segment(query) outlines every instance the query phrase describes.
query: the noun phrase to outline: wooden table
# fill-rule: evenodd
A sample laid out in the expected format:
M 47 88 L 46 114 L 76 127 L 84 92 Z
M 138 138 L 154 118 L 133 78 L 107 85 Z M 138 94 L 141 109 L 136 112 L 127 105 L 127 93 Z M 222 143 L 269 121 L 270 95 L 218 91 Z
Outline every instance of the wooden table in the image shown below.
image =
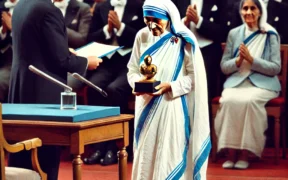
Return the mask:
M 41 139 L 44 145 L 49 145 L 70 146 L 70 151 L 74 156 L 73 163 L 73 180 L 81 180 L 82 178 L 81 167 L 83 163 L 81 159 L 81 154 L 83 154 L 85 145 L 112 140 L 120 140 L 117 143 L 120 148 L 118 155 L 119 159 L 119 180 L 126 180 L 127 176 L 127 159 L 128 155 L 125 148 L 129 145 L 129 129 L 128 122 L 135 116 L 126 114 L 120 114 L 122 115 L 81 122 L 75 123 L 44 121 L 11 120 L 3 120 L 3 125 L 5 138 L 10 141 L 20 141 L 37 137 Z

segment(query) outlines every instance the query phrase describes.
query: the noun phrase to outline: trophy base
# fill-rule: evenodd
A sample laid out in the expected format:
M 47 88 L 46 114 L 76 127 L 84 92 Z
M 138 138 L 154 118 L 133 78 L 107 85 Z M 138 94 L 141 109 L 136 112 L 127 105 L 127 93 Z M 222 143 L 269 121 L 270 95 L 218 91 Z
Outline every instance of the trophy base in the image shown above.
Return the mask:
M 160 81 L 156 81 L 154 82 L 135 82 L 135 85 L 134 92 L 143 93 L 153 93 L 157 91 L 155 88 L 157 86 L 161 83 Z

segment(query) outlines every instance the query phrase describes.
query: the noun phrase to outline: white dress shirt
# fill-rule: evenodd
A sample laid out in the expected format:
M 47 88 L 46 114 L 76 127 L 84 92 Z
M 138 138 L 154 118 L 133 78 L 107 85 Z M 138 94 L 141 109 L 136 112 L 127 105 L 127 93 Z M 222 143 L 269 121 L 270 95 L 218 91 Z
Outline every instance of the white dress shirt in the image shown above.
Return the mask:
M 62 11 L 63 17 L 65 17 L 67 8 L 69 4 L 70 0 L 64 0 L 61 2 L 54 2 L 54 4 L 59 10 L 60 8 L 61 13 Z

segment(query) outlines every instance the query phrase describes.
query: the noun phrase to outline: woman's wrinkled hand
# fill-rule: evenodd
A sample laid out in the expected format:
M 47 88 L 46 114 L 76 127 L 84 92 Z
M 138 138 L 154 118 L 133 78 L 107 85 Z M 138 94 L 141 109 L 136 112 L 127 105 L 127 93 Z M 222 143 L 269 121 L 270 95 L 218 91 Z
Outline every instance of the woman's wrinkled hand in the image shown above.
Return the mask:
M 246 60 L 251 64 L 253 64 L 253 58 L 250 53 L 247 47 L 242 43 L 239 48 L 239 53 L 240 51 L 239 55 L 240 53 L 240 58 L 242 58 Z

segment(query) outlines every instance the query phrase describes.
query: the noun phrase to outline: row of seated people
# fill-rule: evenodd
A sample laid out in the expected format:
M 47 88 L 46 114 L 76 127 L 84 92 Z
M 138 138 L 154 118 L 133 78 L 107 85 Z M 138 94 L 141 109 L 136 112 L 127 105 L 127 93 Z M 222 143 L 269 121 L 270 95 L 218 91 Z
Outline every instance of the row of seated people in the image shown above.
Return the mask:
M 94 71 L 87 74 L 87 78 L 96 85 L 108 92 L 108 98 L 103 97 L 92 89 L 88 89 L 87 93 L 89 105 L 97 105 L 120 106 L 122 114 L 128 112 L 127 104 L 127 100 L 132 91 L 127 81 L 127 67 L 136 34 L 139 30 L 145 26 L 143 19 L 142 6 L 143 1 L 129 0 L 110 0 L 103 2 L 91 1 L 92 7 L 83 2 L 75 0 L 55 0 L 55 4 L 62 12 L 67 26 L 68 42 L 69 46 L 76 49 L 92 41 L 113 45 L 125 46 L 124 49 L 119 50 L 115 53 L 103 58 L 103 63 Z M 185 24 L 195 35 L 199 43 L 205 62 L 208 81 L 209 99 L 209 105 L 212 98 L 220 94 L 222 89 L 218 87 L 219 83 L 217 77 L 220 70 L 220 63 L 222 54 L 221 42 L 225 41 L 229 30 L 242 24 L 242 22 L 239 12 L 240 1 L 226 1 L 224 0 L 215 2 L 212 0 L 193 0 L 191 6 L 191 0 L 172 0 L 178 8 Z M 1 63 L 7 60 L 8 63 L 2 66 L 0 72 L 1 77 L 0 90 L 0 102 L 5 98 L 5 92 L 7 92 L 12 55 L 11 42 L 11 15 L 13 12 L 13 7 L 17 4 L 17 0 L 8 0 L 3 2 L 3 6 L 7 8 L 2 14 L 1 43 Z M 88 158 L 83 161 L 88 164 L 99 163 L 105 165 L 117 162 L 116 154 L 117 148 L 114 142 L 96 145 L 95 152 Z M 270 0 L 267 4 L 268 11 L 281 14 L 271 14 L 268 18 L 268 22 L 276 26 L 281 36 L 282 43 L 287 43 L 287 39 L 282 27 L 278 26 L 284 16 L 285 8 L 287 9 L 287 2 L 284 1 L 280 3 L 273 0 Z M 68 81 L 70 86 L 77 90 L 81 89 L 84 86 L 69 76 Z M 271 11 L 279 7 L 284 10 Z M 225 69 L 223 59 L 221 65 L 222 69 Z M 213 28 L 213 33 L 210 32 Z M 225 56 L 228 61 L 227 55 Z

